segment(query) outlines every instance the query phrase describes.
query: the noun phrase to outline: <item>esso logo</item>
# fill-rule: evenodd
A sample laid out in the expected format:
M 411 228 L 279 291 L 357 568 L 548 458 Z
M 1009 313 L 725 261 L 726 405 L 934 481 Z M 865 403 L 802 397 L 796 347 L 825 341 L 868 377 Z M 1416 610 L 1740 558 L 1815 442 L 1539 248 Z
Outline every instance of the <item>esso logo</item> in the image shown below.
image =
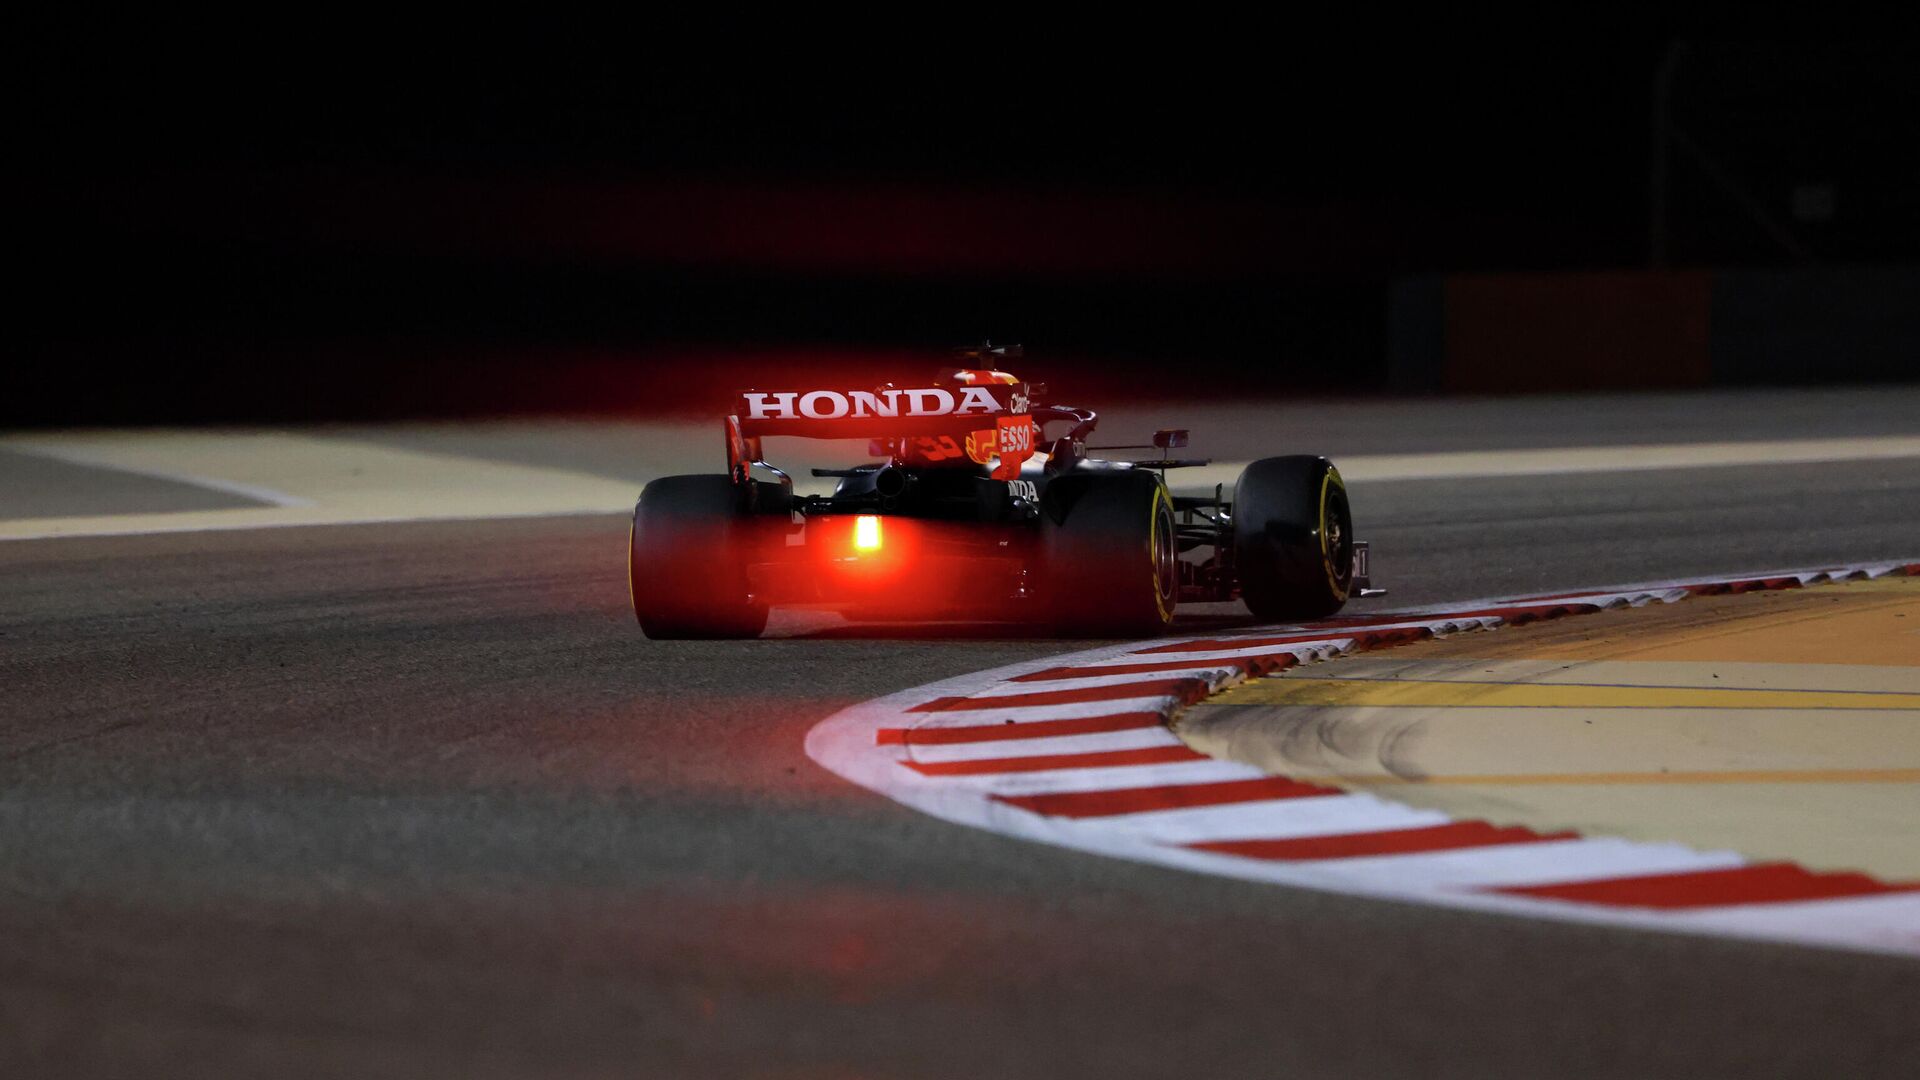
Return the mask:
M 1016 421 L 1003 423 L 999 432 L 1001 453 L 1022 456 L 1028 455 L 1032 452 L 1033 440 L 1033 425 L 1023 417 Z

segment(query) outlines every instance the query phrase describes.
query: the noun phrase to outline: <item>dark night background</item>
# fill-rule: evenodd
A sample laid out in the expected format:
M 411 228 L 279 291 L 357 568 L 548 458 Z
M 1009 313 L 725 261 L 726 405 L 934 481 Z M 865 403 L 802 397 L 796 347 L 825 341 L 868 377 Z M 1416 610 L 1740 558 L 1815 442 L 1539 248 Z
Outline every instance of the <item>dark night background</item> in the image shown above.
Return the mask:
M 1022 371 L 1093 395 L 1365 393 L 1449 390 L 1532 389 L 1629 387 L 1684 337 L 1705 383 L 1913 378 L 1910 262 L 1920 261 L 1920 49 L 1911 44 L 1548 43 L 1469 52 L 1296 41 L 1258 64 L 1182 53 L 1180 62 L 1066 66 L 1025 56 L 661 67 L 643 49 L 619 58 L 351 59 L 316 46 L 297 59 L 256 48 L 239 61 L 82 49 L 42 62 L 16 106 L 15 336 L 0 424 L 310 419 L 545 411 L 625 413 L 712 408 L 734 381 L 897 370 L 907 356 L 985 337 L 1028 345 Z M 1625 318 L 1649 361 L 1598 353 L 1586 377 L 1542 384 L 1558 339 Z M 1665 232 L 1651 226 L 1656 161 L 1667 168 Z M 1508 321 L 1514 290 L 1550 298 Z M 1740 313 L 1788 311 L 1808 310 L 1777 326 Z M 1628 278 L 1557 277 L 1574 271 L 1631 271 Z M 1826 367 L 1822 342 L 1851 361 Z M 1810 342 L 1791 357 L 1769 342 Z

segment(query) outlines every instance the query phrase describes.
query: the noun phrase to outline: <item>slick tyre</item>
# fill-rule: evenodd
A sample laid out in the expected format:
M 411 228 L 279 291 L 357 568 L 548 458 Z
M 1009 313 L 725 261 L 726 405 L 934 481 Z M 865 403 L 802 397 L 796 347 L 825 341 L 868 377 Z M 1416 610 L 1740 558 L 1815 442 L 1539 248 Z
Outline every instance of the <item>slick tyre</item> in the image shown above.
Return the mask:
M 1330 617 L 1346 603 L 1353 583 L 1353 529 L 1348 497 L 1338 471 L 1326 458 L 1302 455 L 1262 459 L 1247 466 L 1237 481 L 1232 509 L 1234 562 L 1244 601 L 1257 617 L 1280 622 Z
M 1157 477 L 1147 472 L 1119 471 L 1062 476 L 1048 485 L 1042 500 L 1044 557 L 1043 590 L 1051 623 L 1062 634 L 1088 637 L 1150 636 L 1164 632 L 1171 622 L 1178 596 L 1177 538 L 1171 497 Z
M 687 475 L 656 479 L 644 487 L 634 512 L 629 549 L 630 592 L 635 615 L 646 637 L 657 639 L 721 639 L 758 637 L 769 618 L 767 605 L 750 593 L 746 567 L 753 557 L 755 540 L 766 528 L 751 513 L 741 492 L 726 475 Z

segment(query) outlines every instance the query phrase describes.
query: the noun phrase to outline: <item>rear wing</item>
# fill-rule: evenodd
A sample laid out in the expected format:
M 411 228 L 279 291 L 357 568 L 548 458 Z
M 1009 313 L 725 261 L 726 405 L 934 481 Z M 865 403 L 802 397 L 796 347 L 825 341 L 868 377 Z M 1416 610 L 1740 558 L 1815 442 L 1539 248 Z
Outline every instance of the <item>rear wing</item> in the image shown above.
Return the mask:
M 872 390 L 811 389 L 807 390 L 745 391 L 738 396 L 733 413 L 745 438 L 773 435 L 815 438 L 876 438 L 909 435 L 959 434 L 994 426 L 1000 417 L 1029 414 L 1032 394 L 1029 384 L 975 386 L 888 387 Z
M 1076 425 L 1066 438 L 1079 445 L 1093 429 L 1097 417 L 1090 410 L 1034 405 L 1033 398 L 1045 392 L 1044 384 L 997 383 L 989 384 L 849 389 L 747 390 L 737 396 L 732 413 L 726 418 L 729 470 L 744 480 L 745 466 L 764 461 L 760 440 L 767 435 L 827 439 L 888 439 L 904 437 L 949 437 L 959 441 L 982 431 L 994 431 L 1002 447 L 1012 434 L 1015 444 L 1029 454 L 1042 436 L 1042 425 L 1052 420 L 1071 420 Z

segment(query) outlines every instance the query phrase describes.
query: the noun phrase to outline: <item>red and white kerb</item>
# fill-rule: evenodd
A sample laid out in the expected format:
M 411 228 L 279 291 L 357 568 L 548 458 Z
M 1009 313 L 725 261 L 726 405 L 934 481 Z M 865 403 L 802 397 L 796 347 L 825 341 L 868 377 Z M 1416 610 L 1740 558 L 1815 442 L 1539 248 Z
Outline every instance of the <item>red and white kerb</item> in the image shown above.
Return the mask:
M 1495 825 L 1268 774 L 1248 765 L 1209 758 L 1188 748 L 1165 725 L 1175 710 L 1232 684 L 1289 666 L 1424 637 L 1719 592 L 1792 587 L 1829 580 L 1920 572 L 1920 565 L 1885 564 L 1663 583 L 1566 594 L 1486 601 L 1217 636 L 1120 645 L 1015 665 L 930 684 L 846 709 L 814 727 L 805 745 L 812 759 L 850 781 L 944 820 L 1102 854 L 1283 885 L 1515 914 L 1920 955 L 1920 883 L 1887 883 L 1862 874 L 1813 872 L 1789 863 L 1755 863 L 1733 852 Z

